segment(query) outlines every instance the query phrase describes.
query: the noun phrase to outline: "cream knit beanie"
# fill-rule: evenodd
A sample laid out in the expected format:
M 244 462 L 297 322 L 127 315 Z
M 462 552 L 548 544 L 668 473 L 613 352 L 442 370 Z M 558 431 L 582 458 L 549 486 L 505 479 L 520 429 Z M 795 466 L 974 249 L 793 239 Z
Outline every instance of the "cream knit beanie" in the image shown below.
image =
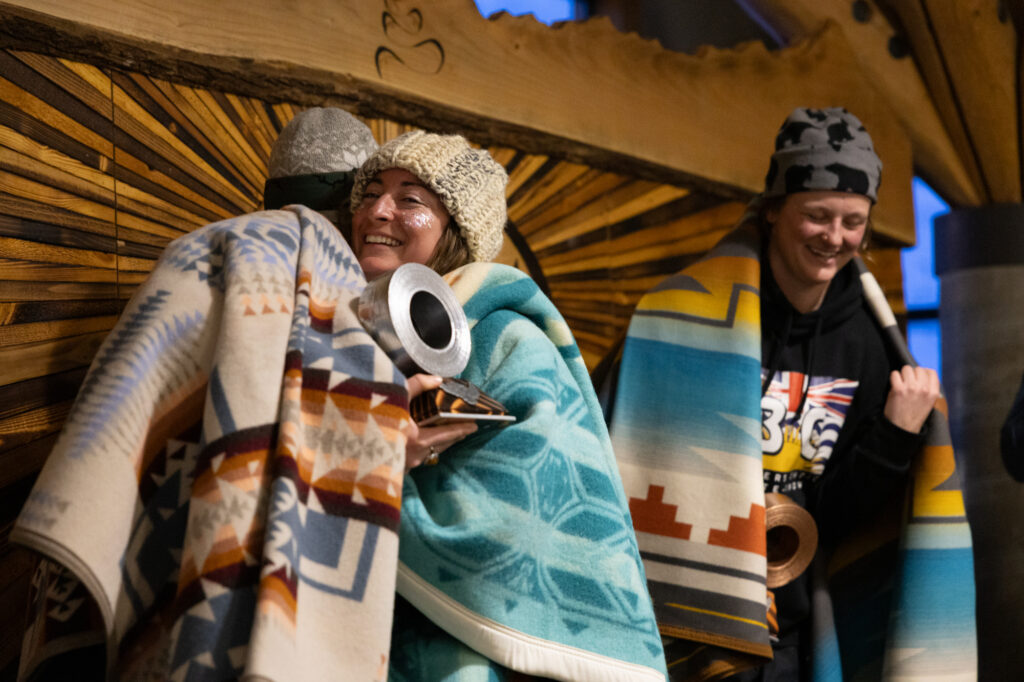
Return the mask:
M 392 168 L 408 170 L 437 195 L 456 224 L 468 245 L 471 258 L 475 261 L 491 261 L 501 249 L 506 218 L 505 188 L 508 179 L 504 168 L 493 159 L 487 151 L 473 149 L 461 135 L 442 135 L 413 131 L 402 135 L 381 146 L 358 171 L 352 188 L 351 207 L 354 212 L 361 202 L 367 184 L 379 173 Z

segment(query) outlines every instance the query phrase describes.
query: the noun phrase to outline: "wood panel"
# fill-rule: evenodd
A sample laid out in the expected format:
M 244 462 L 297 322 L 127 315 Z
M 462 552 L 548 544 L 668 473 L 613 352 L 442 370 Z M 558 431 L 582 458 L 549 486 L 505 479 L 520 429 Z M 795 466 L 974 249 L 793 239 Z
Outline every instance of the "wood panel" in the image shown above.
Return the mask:
M 849 106 L 866 123 L 887 166 L 876 221 L 879 231 L 907 244 L 914 241 L 911 193 L 912 159 L 904 128 L 859 62 L 842 31 L 833 24 L 788 49 L 770 53 L 759 43 L 692 56 L 663 50 L 657 42 L 618 32 L 606 17 L 548 27 L 529 16 L 482 18 L 471 0 L 359 0 L 331 4 L 329 15 L 319 0 L 264 4 L 256 14 L 245 0 L 179 0 L 154 12 L 150 0 L 0 0 L 0 45 L 77 53 L 113 66 L 201 82 L 201 86 L 276 100 L 343 104 L 369 116 L 405 121 L 436 130 L 461 130 L 483 144 L 503 146 L 643 178 L 743 198 L 761 189 L 766 154 L 780 121 L 796 106 Z M 200 115 L 210 104 L 205 95 L 189 103 Z
M 975 167 L 984 203 L 1021 200 L 1021 161 L 1018 130 L 1019 100 L 1016 81 L 1017 38 L 1008 14 L 1001 17 L 1000 3 L 993 0 L 965 0 L 961 2 L 947 2 L 943 0 L 886 0 L 884 5 L 899 21 L 911 46 L 916 63 L 961 159 L 970 167 Z
M 934 42 L 941 52 L 944 71 L 956 98 L 958 112 L 969 137 L 973 152 L 977 159 L 989 203 L 1021 201 L 1020 151 L 1019 141 L 1017 85 L 1013 77 L 1017 64 L 1017 36 L 1008 15 L 1000 11 L 998 2 L 991 0 L 961 0 L 951 3 L 940 0 L 926 0 L 921 3 L 927 15 Z
M 588 366 L 593 367 L 603 358 L 627 325 L 636 302 L 647 289 L 703 254 L 736 222 L 745 207 L 743 203 L 692 188 L 658 184 L 625 175 L 600 171 L 569 163 L 532 164 L 547 171 L 543 178 L 533 178 L 510 195 L 510 215 L 538 262 L 555 303 L 571 327 Z
M 30 553 L 5 546 L 8 529 L 54 442 L 95 353 L 132 292 L 145 277 L 168 242 L 203 224 L 259 208 L 271 144 L 297 108 L 178 85 L 140 75 L 106 71 L 91 65 L 25 52 L 0 50 L 0 452 L 0 589 L 0 607 L 7 614 L 0 649 L 0 670 L 6 670 L 17 656 L 27 582 L 32 565 Z
M 860 12 L 852 11 L 850 0 L 746 0 L 745 5 L 764 24 L 769 25 L 788 42 L 803 40 L 817 33 L 825 22 L 833 22 L 840 26 L 857 58 L 868 75 L 889 101 L 894 115 L 900 119 L 913 145 L 915 165 L 927 175 L 930 184 L 953 205 L 978 205 L 984 202 L 980 172 L 973 156 L 961 157 L 958 149 L 947 130 L 913 58 L 907 53 L 893 50 L 894 42 L 900 40 L 898 32 L 874 3 L 864 2 Z

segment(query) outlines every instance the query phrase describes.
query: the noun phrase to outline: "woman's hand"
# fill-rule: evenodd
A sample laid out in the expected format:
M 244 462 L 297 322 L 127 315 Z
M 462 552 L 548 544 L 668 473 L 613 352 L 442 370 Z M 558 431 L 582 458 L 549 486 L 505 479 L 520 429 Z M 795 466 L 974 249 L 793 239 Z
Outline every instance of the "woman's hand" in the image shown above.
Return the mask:
M 940 387 L 937 373 L 931 369 L 906 365 L 898 371 L 890 372 L 890 389 L 884 409 L 884 414 L 892 424 L 908 432 L 919 433 L 927 420 L 940 394 Z
M 407 437 L 405 470 L 407 472 L 413 468 L 422 464 L 431 454 L 439 454 L 449 447 L 477 430 L 477 425 L 472 422 L 424 427 L 420 427 L 410 420 L 410 425 L 406 430 Z M 425 391 L 438 387 L 443 380 L 441 377 L 424 374 L 416 374 L 406 380 L 410 401 Z

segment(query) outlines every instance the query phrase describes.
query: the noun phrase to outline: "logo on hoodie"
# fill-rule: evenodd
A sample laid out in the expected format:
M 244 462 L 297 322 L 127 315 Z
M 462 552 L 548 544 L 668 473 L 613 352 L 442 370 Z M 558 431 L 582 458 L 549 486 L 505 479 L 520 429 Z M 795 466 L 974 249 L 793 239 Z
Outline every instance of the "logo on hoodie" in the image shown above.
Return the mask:
M 763 465 L 766 491 L 785 493 L 800 489 L 807 478 L 820 476 L 831 455 L 858 385 L 857 381 L 827 377 L 810 377 L 798 372 L 781 371 L 776 373 L 761 401 Z

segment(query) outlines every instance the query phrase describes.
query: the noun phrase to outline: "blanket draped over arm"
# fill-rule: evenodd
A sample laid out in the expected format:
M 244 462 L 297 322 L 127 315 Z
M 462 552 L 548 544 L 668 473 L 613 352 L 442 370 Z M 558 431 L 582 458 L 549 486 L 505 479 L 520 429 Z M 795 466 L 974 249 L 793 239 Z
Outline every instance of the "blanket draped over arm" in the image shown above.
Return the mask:
M 224 680 L 250 677 L 265 680 L 337 679 L 385 680 L 398 550 L 399 519 L 408 400 L 403 378 L 361 327 L 350 305 L 366 282 L 348 246 L 326 218 L 298 205 L 285 210 L 260 212 L 209 225 L 171 243 L 98 352 L 65 427 L 16 524 L 11 538 L 47 556 L 36 584 L 38 613 L 31 623 L 21 672 L 45 671 L 45 660 L 89 641 L 68 628 L 86 609 L 82 585 L 100 614 L 110 673 L 122 679 Z
M 661 633 L 676 639 L 665 642 L 672 679 L 712 679 L 772 657 L 766 613 L 765 511 L 762 472 L 760 381 L 759 240 L 749 225 L 732 232 L 703 259 L 663 282 L 641 299 L 630 324 L 623 352 L 611 419 L 611 433 Z M 892 529 L 874 527 L 872 533 L 852 536 L 834 552 L 827 567 L 828 588 L 815 592 L 815 680 L 867 679 L 974 679 L 976 664 L 973 566 L 970 537 L 942 400 L 930 419 L 927 445 L 914 459 L 902 525 L 896 513 Z M 894 344 L 903 341 L 891 328 L 885 333 Z
M 437 467 L 419 467 L 405 480 L 398 591 L 432 621 L 492 661 L 521 672 L 559 680 L 664 680 L 664 658 L 621 484 L 601 413 L 578 349 L 562 317 L 533 281 L 512 267 L 473 263 L 447 276 L 468 315 L 474 349 L 462 376 L 505 404 L 518 421 L 504 428 L 483 426 L 479 432 L 444 452 Z M 457 679 L 443 675 L 453 667 L 447 660 L 416 659 L 405 679 Z

